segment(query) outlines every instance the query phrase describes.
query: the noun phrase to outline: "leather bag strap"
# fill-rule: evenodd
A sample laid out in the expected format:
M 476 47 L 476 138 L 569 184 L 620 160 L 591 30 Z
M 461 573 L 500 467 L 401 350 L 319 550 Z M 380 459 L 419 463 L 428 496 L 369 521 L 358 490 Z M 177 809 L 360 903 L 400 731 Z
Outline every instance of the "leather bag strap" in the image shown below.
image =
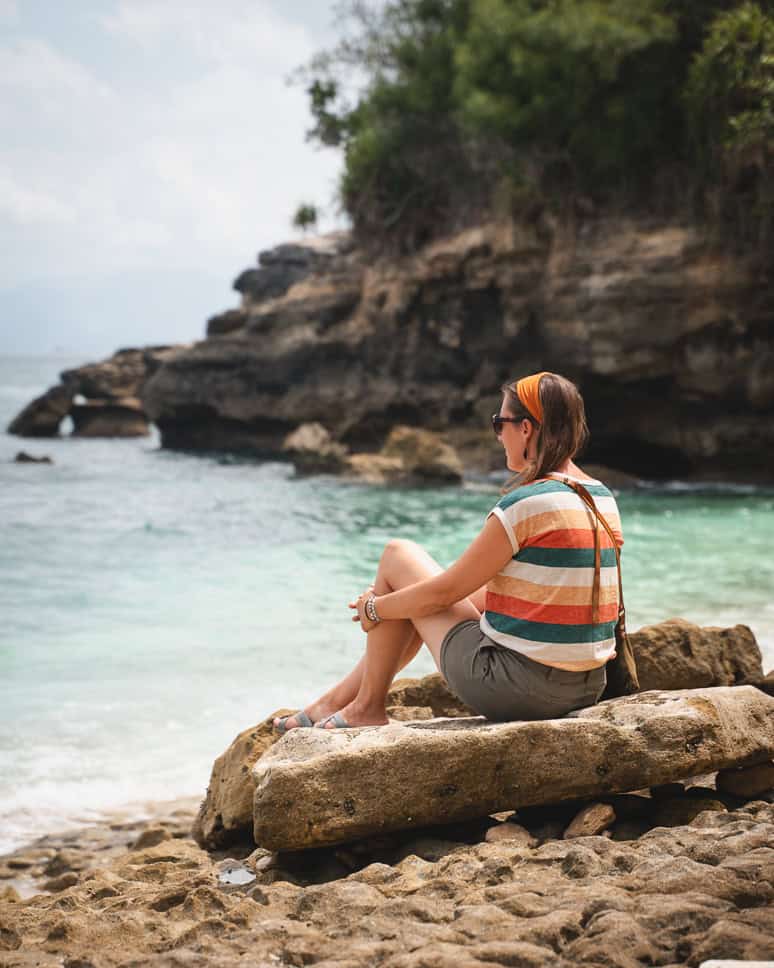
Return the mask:
M 610 538 L 614 551 L 616 560 L 618 580 L 619 600 L 618 621 L 621 632 L 625 634 L 625 611 L 620 556 L 620 550 L 614 532 L 605 518 L 599 511 L 592 496 L 584 485 L 567 477 L 560 477 L 561 482 L 572 489 L 582 500 L 593 513 L 596 519 L 595 532 L 595 566 L 594 583 L 592 595 L 592 621 L 594 625 L 598 624 L 601 556 L 599 538 L 599 525 L 601 524 Z

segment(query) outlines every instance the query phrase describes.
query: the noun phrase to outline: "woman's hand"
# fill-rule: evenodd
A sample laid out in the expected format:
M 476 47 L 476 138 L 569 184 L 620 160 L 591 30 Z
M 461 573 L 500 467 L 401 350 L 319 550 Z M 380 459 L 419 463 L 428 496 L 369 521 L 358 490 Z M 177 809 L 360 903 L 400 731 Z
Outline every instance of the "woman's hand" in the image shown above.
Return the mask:
M 375 627 L 377 623 L 370 620 L 365 613 L 365 602 L 368 596 L 372 594 L 375 589 L 371 585 L 367 590 L 360 595 L 354 602 L 350 602 L 348 607 L 356 611 L 356 614 L 351 617 L 353 622 L 360 622 L 361 627 L 366 633 Z

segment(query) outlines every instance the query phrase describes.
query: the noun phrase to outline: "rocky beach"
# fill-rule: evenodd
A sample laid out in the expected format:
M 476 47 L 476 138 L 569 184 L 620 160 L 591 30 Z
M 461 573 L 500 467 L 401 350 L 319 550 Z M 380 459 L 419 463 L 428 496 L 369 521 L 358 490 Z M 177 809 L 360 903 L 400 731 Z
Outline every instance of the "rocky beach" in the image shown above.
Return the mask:
M 326 733 L 298 729 L 279 739 L 268 718 L 241 734 L 214 764 L 210 786 L 197 812 L 193 801 L 148 805 L 143 819 L 119 816 L 68 834 L 46 836 L 0 859 L 0 964 L 5 968 L 43 966 L 233 965 L 239 963 L 335 966 L 471 966 L 696 966 L 711 958 L 767 959 L 774 952 L 774 681 L 763 673 L 755 640 L 746 628 L 710 629 L 675 620 L 634 633 L 646 691 L 552 721 L 486 725 L 457 701 L 438 675 L 395 682 L 387 701 L 392 725 Z M 391 747 L 408 766 L 383 759 Z
M 78 968 L 147 965 L 383 965 L 387 968 L 697 965 L 710 958 L 774 958 L 774 699 L 753 634 L 744 626 L 705 629 L 677 619 L 634 633 L 644 693 L 550 723 L 485 724 L 460 705 L 436 675 L 394 684 L 387 727 L 325 733 L 298 730 L 279 741 L 269 717 L 242 732 L 215 762 L 205 799 L 149 805 L 142 817 L 116 815 L 82 830 L 47 835 L 0 860 L 0 965 Z M 577 380 L 588 401 L 593 443 L 588 458 L 606 464 L 605 479 L 624 488 L 663 477 L 767 482 L 773 396 L 768 290 L 756 262 L 715 249 L 689 226 L 646 220 L 594 220 L 568 228 L 545 219 L 534 224 L 490 223 L 434 242 L 410 258 L 367 260 L 345 232 L 264 252 L 234 283 L 243 304 L 209 320 L 206 339 L 190 345 L 124 349 L 103 361 L 63 371 L 59 382 L 16 414 L 8 432 L 25 438 L 56 438 L 69 418 L 74 438 L 143 437 L 156 425 L 163 450 L 293 462 L 297 476 L 336 475 L 371 484 L 440 485 L 483 480 L 500 464 L 486 424 L 504 380 L 548 361 Z

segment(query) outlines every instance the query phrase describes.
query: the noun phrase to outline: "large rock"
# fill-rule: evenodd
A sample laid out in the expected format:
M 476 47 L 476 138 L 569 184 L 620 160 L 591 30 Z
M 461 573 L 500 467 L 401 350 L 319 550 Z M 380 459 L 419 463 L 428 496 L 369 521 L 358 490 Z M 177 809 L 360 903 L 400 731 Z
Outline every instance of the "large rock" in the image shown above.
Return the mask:
M 642 689 L 689 689 L 736 684 L 762 678 L 761 653 L 751 630 L 743 624 L 728 628 L 702 627 L 678 618 L 642 628 L 629 635 L 635 654 Z
M 397 426 L 392 429 L 381 451 L 382 456 L 389 458 L 397 458 L 402 461 L 406 474 L 423 480 L 447 482 L 459 482 L 463 475 L 463 468 L 459 458 L 454 449 L 437 434 L 425 430 L 402 426 Z
M 200 846 L 214 849 L 232 844 L 248 833 L 251 820 L 254 783 L 250 772 L 253 765 L 279 737 L 272 724 L 275 716 L 287 714 L 292 710 L 284 709 L 276 712 L 259 724 L 240 733 L 225 752 L 215 760 L 206 794 L 192 828 L 192 835 Z
M 378 484 L 412 484 L 417 485 L 458 483 L 463 479 L 464 469 L 459 456 L 453 447 L 438 434 L 427 430 L 403 426 L 393 427 L 380 453 L 357 453 L 347 457 L 346 468 L 349 474 L 369 483 Z
M 63 384 L 53 387 L 32 401 L 12 420 L 7 429 L 9 434 L 26 437 L 58 437 L 60 424 L 70 410 L 75 391 L 71 385 Z
M 297 472 L 303 474 L 326 473 L 338 473 L 346 467 L 347 449 L 342 445 L 332 440 L 331 435 L 321 424 L 312 422 L 301 425 L 284 440 L 282 451 L 292 459 Z
M 703 628 L 678 619 L 641 629 L 631 636 L 636 648 L 643 684 L 647 688 L 654 688 L 654 683 L 663 689 L 731 685 L 747 672 L 760 671 L 760 654 L 751 632 L 744 625 L 726 629 Z M 271 718 L 240 734 L 214 764 L 211 779 L 194 831 L 197 842 L 209 848 L 218 848 L 251 836 L 253 822 L 252 803 L 255 783 L 252 770 L 256 762 L 279 737 L 272 729 Z M 451 692 L 439 673 L 419 678 L 397 679 L 390 688 L 387 699 L 387 716 L 396 721 L 425 720 L 435 717 L 464 717 L 476 714 Z
M 638 789 L 712 771 L 770 760 L 774 754 L 774 700 L 751 686 L 649 693 L 601 703 L 558 720 L 489 724 L 481 720 L 452 720 L 354 730 L 293 731 L 255 764 L 254 833 L 256 842 L 265 848 L 293 850 L 347 841 L 387 831 L 464 819 L 535 804 Z
M 148 433 L 148 423 L 139 398 L 145 382 L 163 363 L 171 360 L 176 353 L 186 349 L 173 346 L 158 346 L 136 349 L 121 349 L 105 360 L 62 372 L 60 376 L 61 383 L 53 387 L 22 410 L 9 425 L 8 433 L 27 437 L 58 436 L 62 419 L 70 415 L 74 421 L 74 436 L 140 436 Z
M 206 794 L 201 804 L 192 831 L 194 837 L 201 846 L 211 849 L 221 848 L 252 837 L 254 780 L 252 769 L 256 762 L 280 737 L 272 725 L 274 717 L 291 712 L 286 709 L 277 711 L 257 725 L 240 733 L 225 752 L 215 760 Z M 399 720 L 408 718 L 426 719 L 436 716 L 467 716 L 472 712 L 452 694 L 439 674 L 432 674 L 420 679 L 410 678 L 396 680 L 391 687 L 387 699 L 387 710 L 390 717 Z

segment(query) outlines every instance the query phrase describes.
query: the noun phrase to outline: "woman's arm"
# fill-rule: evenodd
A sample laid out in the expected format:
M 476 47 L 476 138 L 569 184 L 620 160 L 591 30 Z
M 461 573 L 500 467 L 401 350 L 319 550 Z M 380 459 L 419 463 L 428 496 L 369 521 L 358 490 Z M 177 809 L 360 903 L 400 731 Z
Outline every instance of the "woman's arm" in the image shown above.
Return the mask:
M 490 515 L 482 530 L 458 560 L 442 573 L 394 592 L 376 597 L 375 604 L 380 620 L 420 617 L 435 614 L 476 592 L 504 567 L 513 556 L 513 547 L 503 525 L 495 515 Z

